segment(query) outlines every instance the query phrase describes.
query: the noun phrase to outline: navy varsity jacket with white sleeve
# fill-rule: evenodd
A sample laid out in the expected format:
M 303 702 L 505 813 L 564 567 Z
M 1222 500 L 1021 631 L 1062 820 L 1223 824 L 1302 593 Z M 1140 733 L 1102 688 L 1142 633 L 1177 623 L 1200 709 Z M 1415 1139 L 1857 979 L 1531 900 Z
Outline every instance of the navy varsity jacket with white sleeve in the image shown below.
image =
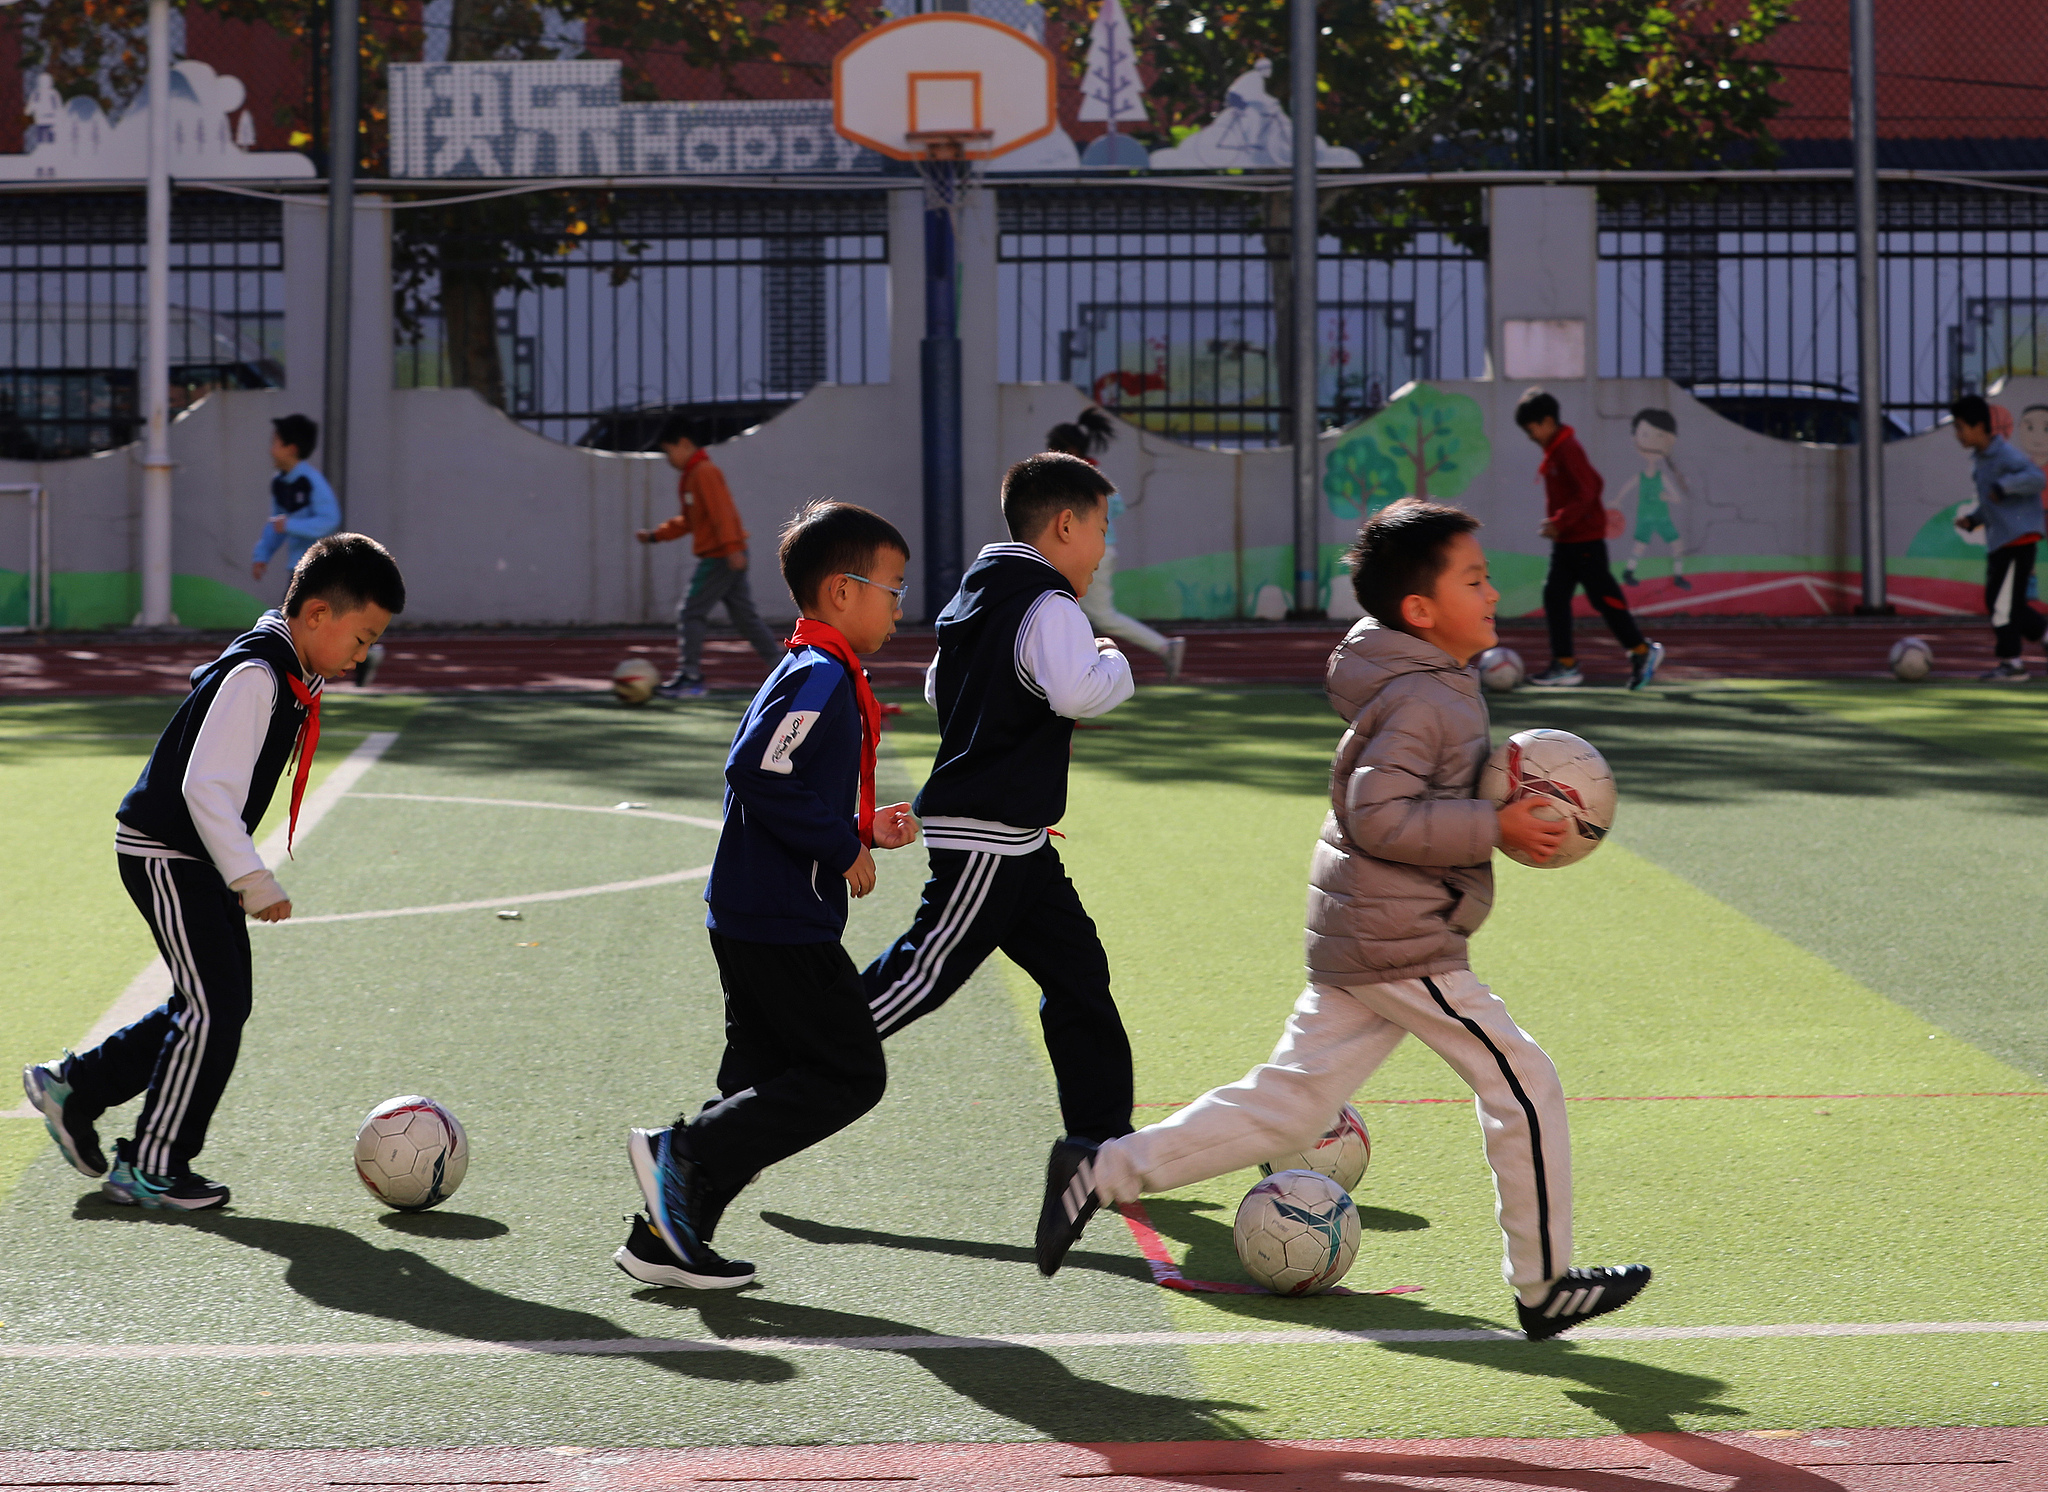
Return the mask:
M 862 724 L 852 681 L 840 661 L 812 647 L 791 650 L 761 687 L 736 733 L 725 767 L 724 821 L 704 897 L 709 907 L 705 925 L 721 935 L 745 941 L 794 944 L 838 941 L 845 927 L 848 891 L 843 876 L 863 849 L 857 827 Z

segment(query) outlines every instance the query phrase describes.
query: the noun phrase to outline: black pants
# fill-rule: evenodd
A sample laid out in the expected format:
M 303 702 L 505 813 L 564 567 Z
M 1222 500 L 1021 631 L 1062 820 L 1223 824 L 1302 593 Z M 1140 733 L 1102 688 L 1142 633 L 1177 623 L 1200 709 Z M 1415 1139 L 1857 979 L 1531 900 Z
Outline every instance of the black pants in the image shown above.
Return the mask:
M 2018 658 L 2022 651 L 2022 638 L 2040 643 L 2048 633 L 2048 618 L 2028 604 L 2027 594 L 2036 559 L 2035 543 L 2007 545 L 1988 553 L 1985 592 L 1986 607 L 1993 623 L 1996 657 L 2001 660 Z
M 887 1083 L 881 1037 L 869 1016 L 861 976 L 840 943 L 774 944 L 739 940 L 710 933 L 724 995 L 726 1044 L 717 1079 L 722 1098 L 680 1125 L 683 1153 L 702 1168 L 713 1193 L 699 1226 L 708 1240 L 722 1211 L 757 1172 L 816 1144 L 854 1122 L 880 1102 Z
M 1549 568 L 1542 594 L 1553 660 L 1574 656 L 1572 606 L 1575 593 L 1581 587 L 1623 648 L 1633 651 L 1645 641 L 1627 606 L 1621 587 L 1612 574 L 1605 540 L 1582 541 L 1553 543 Z
M 154 1175 L 175 1176 L 185 1173 L 203 1146 L 208 1126 L 233 1071 L 252 998 L 250 943 L 241 903 L 210 862 L 117 856 L 122 883 L 147 922 L 173 979 L 173 994 L 165 1004 L 71 1061 L 66 1076 L 89 1119 L 146 1091 L 130 1157 L 139 1168 Z
M 994 951 L 1000 949 L 1039 984 L 1041 1028 L 1056 1077 L 1063 1120 L 1068 1134 L 1099 1141 L 1130 1133 L 1133 1094 L 1132 1051 L 1111 992 L 1107 953 L 1052 844 L 1021 856 L 937 849 L 930 851 L 931 873 L 913 924 L 863 975 L 875 1027 L 887 1037 L 944 1004 Z

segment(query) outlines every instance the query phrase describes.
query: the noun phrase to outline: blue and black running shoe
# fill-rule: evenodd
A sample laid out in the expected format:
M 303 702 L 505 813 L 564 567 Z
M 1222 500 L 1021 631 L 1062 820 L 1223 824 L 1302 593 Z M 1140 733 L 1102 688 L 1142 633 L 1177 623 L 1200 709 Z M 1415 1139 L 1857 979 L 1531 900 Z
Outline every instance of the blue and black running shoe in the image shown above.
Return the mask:
M 670 1130 L 634 1129 L 629 1132 L 629 1153 L 654 1231 L 674 1259 L 678 1279 L 646 1282 L 682 1284 L 694 1288 L 732 1288 L 751 1283 L 756 1274 L 753 1264 L 724 1260 L 698 1232 L 704 1179 L 696 1166 L 677 1152 Z
M 118 1156 L 102 1184 L 102 1193 L 109 1200 L 121 1205 L 138 1206 L 147 1210 L 201 1211 L 222 1208 L 231 1200 L 229 1188 L 190 1171 L 180 1176 L 164 1176 L 142 1171 L 124 1156 Z
M 72 1054 L 67 1052 L 62 1060 L 28 1065 L 23 1070 L 23 1086 L 29 1102 L 43 1117 L 49 1134 L 72 1166 L 82 1174 L 95 1180 L 108 1174 L 108 1164 L 93 1123 L 67 1115 L 73 1091 L 64 1077 Z

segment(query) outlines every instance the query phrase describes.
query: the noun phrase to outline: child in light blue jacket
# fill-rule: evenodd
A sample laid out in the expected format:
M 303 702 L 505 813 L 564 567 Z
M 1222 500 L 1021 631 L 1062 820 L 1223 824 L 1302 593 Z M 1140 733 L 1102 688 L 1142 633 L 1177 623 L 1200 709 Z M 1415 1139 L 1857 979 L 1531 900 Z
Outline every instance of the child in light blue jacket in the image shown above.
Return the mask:
M 2030 677 L 2021 656 L 2023 639 L 2041 642 L 2048 633 L 2048 618 L 2026 602 L 2039 542 L 2048 528 L 2044 520 L 2043 491 L 2048 482 L 2041 469 L 2005 439 L 1992 433 L 1990 407 L 1980 395 L 1965 395 L 1949 407 L 1958 441 L 1972 453 L 1972 472 L 1978 496 L 1977 509 L 1957 519 L 1958 527 L 1986 529 L 1987 565 L 1985 596 L 1994 631 L 1996 663 L 1979 678 L 1991 681 L 2023 681 Z
M 317 426 L 308 416 L 293 414 L 272 421 L 275 429 L 270 454 L 277 471 L 271 482 L 272 514 L 261 531 L 252 555 L 252 578 L 263 580 L 269 563 L 281 547 L 286 549 L 289 570 L 293 570 L 314 541 L 340 530 L 341 516 L 337 498 L 323 474 L 309 463 L 317 441 Z

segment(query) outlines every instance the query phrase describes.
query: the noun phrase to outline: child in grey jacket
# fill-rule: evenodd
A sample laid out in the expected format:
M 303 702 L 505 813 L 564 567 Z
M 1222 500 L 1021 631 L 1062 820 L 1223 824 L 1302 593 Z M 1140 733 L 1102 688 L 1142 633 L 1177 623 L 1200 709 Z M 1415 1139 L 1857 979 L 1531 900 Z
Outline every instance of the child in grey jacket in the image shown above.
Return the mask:
M 1986 528 L 1987 562 L 1985 599 L 1993 625 L 1996 663 L 1979 678 L 1991 681 L 2024 681 L 2030 676 L 2021 658 L 2023 639 L 2041 642 L 2048 636 L 2048 618 L 2028 604 L 2027 597 L 2038 545 L 2044 534 L 2043 490 L 2048 481 L 2039 467 L 2001 436 L 1992 433 L 1990 407 L 1980 395 L 1968 395 L 1956 400 L 1950 408 L 1957 441 L 1972 453 L 1972 474 L 1978 497 L 1977 509 L 1956 520 L 1959 528 Z
M 1520 1322 L 1530 1339 L 1549 1337 L 1629 1302 L 1651 1279 L 1647 1266 L 1571 1269 L 1571 1157 L 1563 1093 L 1553 1063 L 1470 970 L 1466 939 L 1484 921 L 1492 902 L 1491 852 L 1497 844 L 1546 859 L 1562 840 L 1563 824 L 1536 818 L 1533 800 L 1501 807 L 1473 796 L 1489 747 L 1489 719 L 1471 660 L 1496 642 L 1495 603 L 1474 518 L 1453 508 L 1407 499 L 1368 521 L 1350 555 L 1355 592 L 1366 613 L 1330 657 L 1327 697 L 1349 727 L 1332 761 L 1331 808 L 1313 854 L 1307 925 L 1308 982 L 1270 1059 L 1238 1082 L 1206 1094 L 1162 1122 L 1098 1146 L 1068 1138 L 1053 1147 L 1038 1235 L 1038 1267 L 1052 1275 L 1097 1205 L 1127 1203 L 1309 1147 L 1407 1033 L 1428 1043 L 1475 1091 Z

